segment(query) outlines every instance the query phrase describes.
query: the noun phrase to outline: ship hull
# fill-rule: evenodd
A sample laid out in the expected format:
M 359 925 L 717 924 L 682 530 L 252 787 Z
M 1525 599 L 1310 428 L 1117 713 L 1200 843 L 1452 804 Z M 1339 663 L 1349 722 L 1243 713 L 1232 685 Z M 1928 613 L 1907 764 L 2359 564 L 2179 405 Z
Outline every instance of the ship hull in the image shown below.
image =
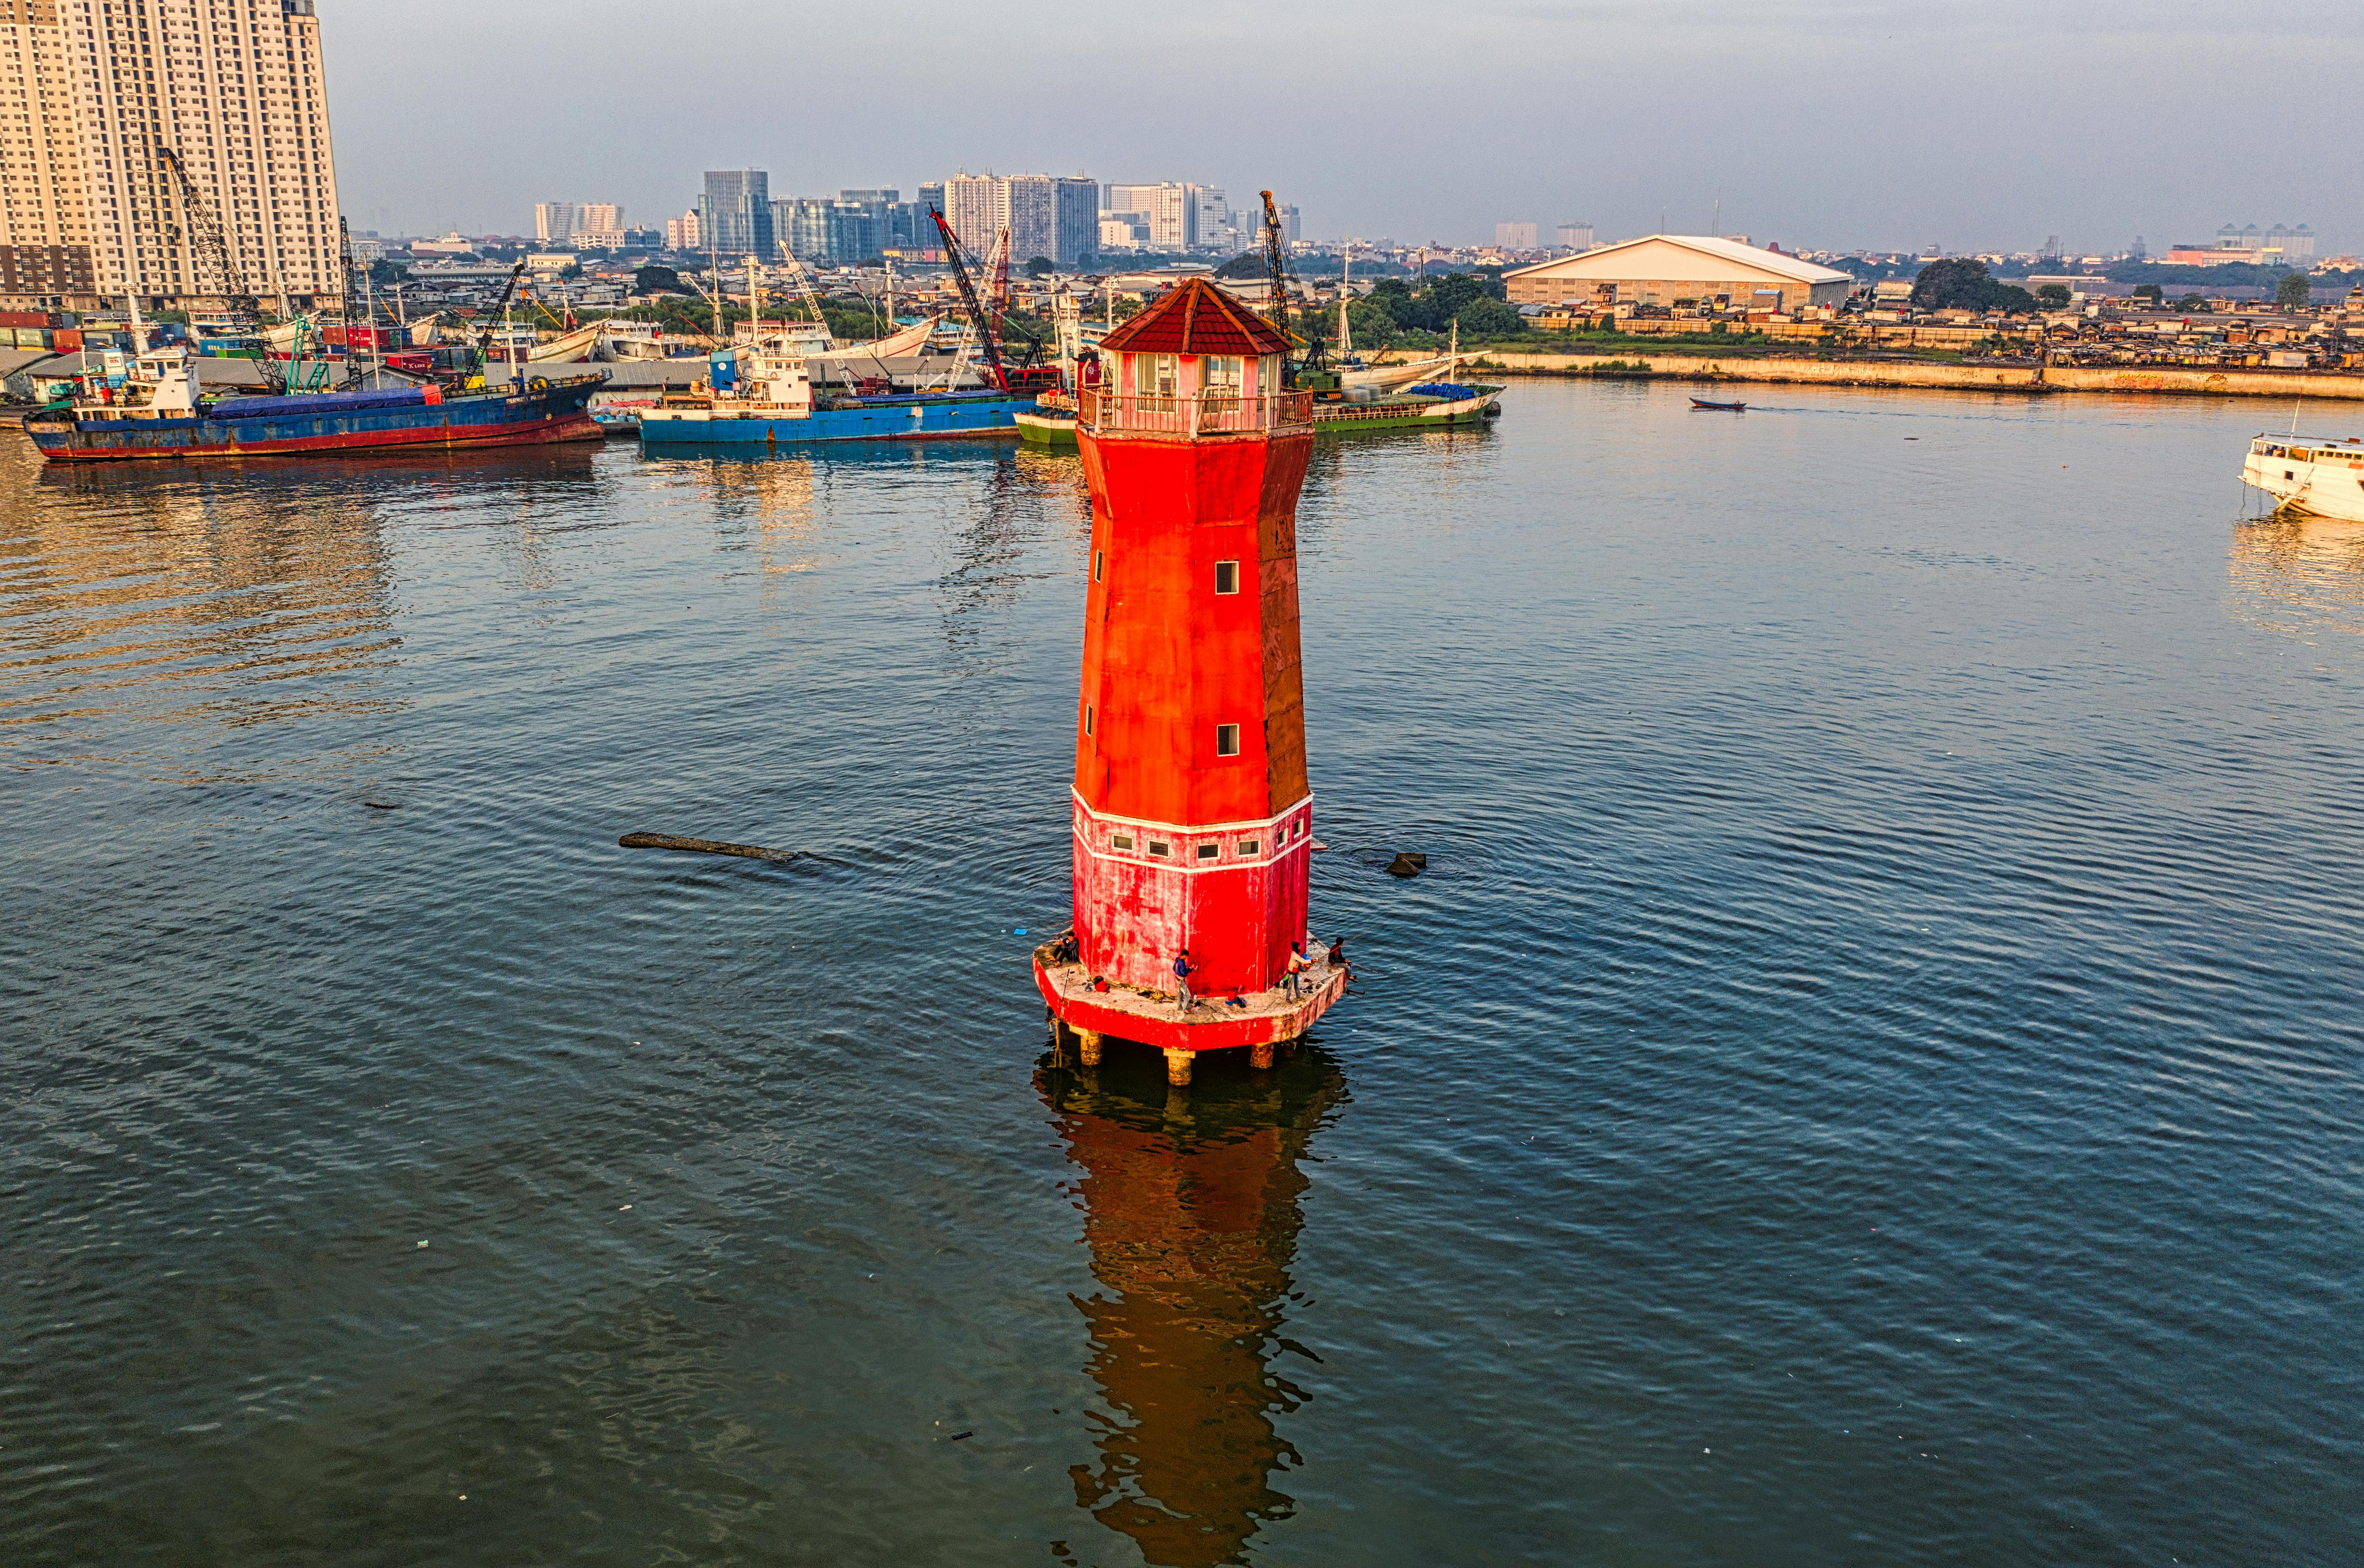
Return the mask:
M 585 407 L 594 385 L 585 384 L 508 395 L 459 396 L 436 404 L 408 403 L 362 407 L 280 408 L 240 417 L 218 410 L 188 418 L 28 419 L 25 428 L 49 462 L 95 462 L 342 455 L 374 450 L 405 450 L 527 446 L 604 439 L 604 433 Z M 310 400 L 270 399 L 273 406 Z
M 2277 508 L 2347 521 L 2364 521 L 2364 450 L 2324 445 L 2303 447 L 2276 446 L 2268 452 L 2254 452 L 2244 462 L 2243 483 L 2276 497 Z M 2297 450 L 2309 452 L 2304 459 L 2295 455 Z
M 742 411 L 731 407 L 644 410 L 640 423 L 643 447 L 654 449 L 726 447 L 767 448 L 788 444 L 846 440 L 899 440 L 1015 434 L 1015 416 L 1034 406 L 1031 398 L 1001 397 L 963 398 L 958 396 L 920 400 L 880 399 L 853 408 Z
M 1456 399 L 1396 399 L 1357 403 L 1347 401 L 1314 404 L 1312 418 L 1315 434 L 1324 436 L 1385 429 L 1456 428 L 1480 425 L 1500 415 L 1500 387 L 1473 388 L 1473 396 Z
M 1073 449 L 1077 446 L 1074 414 L 1052 415 L 1031 409 L 1017 414 L 1014 420 L 1020 439 L 1030 444 Z

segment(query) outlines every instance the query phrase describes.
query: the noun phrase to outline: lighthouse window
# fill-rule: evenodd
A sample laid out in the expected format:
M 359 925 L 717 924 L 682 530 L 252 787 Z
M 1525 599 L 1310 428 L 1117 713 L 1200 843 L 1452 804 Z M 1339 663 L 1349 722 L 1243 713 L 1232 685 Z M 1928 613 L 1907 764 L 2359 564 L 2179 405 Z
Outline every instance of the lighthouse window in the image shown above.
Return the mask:
M 1240 751 L 1240 727 L 1234 723 L 1216 726 L 1216 747 L 1218 755 L 1223 757 L 1237 756 Z
M 1148 852 L 1154 856 L 1165 856 L 1170 854 L 1170 845 L 1166 842 L 1153 840 L 1148 843 Z
M 1104 580 L 1105 550 L 1097 550 L 1095 554 L 1093 572 L 1093 577 L 1095 581 Z
M 1085 731 L 1087 737 L 1095 734 L 1095 708 L 1093 705 L 1086 705 Z
M 1215 563 L 1215 592 L 1219 595 L 1236 595 L 1239 590 L 1239 563 L 1235 561 L 1225 561 Z
M 1220 844 L 1207 843 L 1197 847 L 1197 857 L 1200 860 L 1205 861 L 1218 859 L 1220 852 Z
M 1132 851 L 1135 846 L 1135 840 L 1129 835 L 1118 834 L 1111 837 L 1111 847 L 1120 851 Z
M 1246 840 L 1238 841 L 1236 848 L 1237 853 L 1243 856 L 1254 856 L 1259 852 L 1259 840 Z

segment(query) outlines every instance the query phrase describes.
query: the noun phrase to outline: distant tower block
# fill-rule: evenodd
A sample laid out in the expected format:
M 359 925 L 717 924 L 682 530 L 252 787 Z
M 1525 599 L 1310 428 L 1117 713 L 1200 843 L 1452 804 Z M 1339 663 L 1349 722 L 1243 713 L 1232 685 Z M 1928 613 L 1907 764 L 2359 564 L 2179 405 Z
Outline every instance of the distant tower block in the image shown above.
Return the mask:
M 1063 963 L 1053 947 L 1037 950 L 1036 979 L 1054 1012 L 1094 1051 L 1104 1034 L 1165 1048 L 1173 1079 L 1187 1083 L 1193 1051 L 1245 1045 L 1262 1066 L 1273 1043 L 1297 1038 L 1343 993 L 1345 977 L 1317 960 L 1293 996 L 1282 990 L 1294 940 L 1308 940 L 1311 799 L 1305 760 L 1294 514 L 1312 440 L 1309 395 L 1284 390 L 1287 344 L 1276 330 L 1203 280 L 1193 279 L 1105 338 L 1100 384 L 1079 391 L 1078 444 L 1091 495 L 1092 527 L 1073 795 L 1073 904 L 1079 959 Z M 1188 948 L 1197 1006 L 1179 1011 L 1174 961 Z

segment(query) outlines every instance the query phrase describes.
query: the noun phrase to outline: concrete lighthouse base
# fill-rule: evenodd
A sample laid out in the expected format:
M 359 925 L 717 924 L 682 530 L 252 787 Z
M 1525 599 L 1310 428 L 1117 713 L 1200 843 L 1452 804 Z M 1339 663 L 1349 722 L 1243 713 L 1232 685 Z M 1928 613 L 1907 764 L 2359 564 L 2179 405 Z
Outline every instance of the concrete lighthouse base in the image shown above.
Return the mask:
M 1047 943 L 1033 951 L 1033 968 L 1037 985 L 1054 1016 L 1088 1045 L 1087 1062 L 1098 1057 L 1102 1037 L 1132 1040 L 1165 1051 L 1177 1082 L 1188 1082 L 1187 1064 L 1173 1066 L 1175 1053 L 1248 1047 L 1255 1066 L 1270 1066 L 1272 1046 L 1299 1038 L 1344 994 L 1347 973 L 1319 960 L 1301 978 L 1299 996 L 1291 999 L 1282 989 L 1243 995 L 1236 1007 L 1228 995 L 1199 998 L 1185 1015 L 1173 994 L 1108 983 L 1105 991 L 1093 987 L 1094 975 L 1081 963 L 1059 963 Z

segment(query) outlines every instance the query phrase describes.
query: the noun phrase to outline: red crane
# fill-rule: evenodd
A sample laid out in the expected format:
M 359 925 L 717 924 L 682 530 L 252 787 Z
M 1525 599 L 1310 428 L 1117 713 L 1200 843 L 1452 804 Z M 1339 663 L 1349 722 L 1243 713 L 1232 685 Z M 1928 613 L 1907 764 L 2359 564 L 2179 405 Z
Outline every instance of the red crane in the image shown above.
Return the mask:
M 996 389 L 1010 395 L 1057 387 L 1060 373 L 1055 366 L 1011 366 L 1005 362 L 998 325 L 980 299 L 957 236 L 939 208 L 931 208 L 931 215 L 940 232 L 945 253 L 966 312 L 985 350 L 989 382 Z

